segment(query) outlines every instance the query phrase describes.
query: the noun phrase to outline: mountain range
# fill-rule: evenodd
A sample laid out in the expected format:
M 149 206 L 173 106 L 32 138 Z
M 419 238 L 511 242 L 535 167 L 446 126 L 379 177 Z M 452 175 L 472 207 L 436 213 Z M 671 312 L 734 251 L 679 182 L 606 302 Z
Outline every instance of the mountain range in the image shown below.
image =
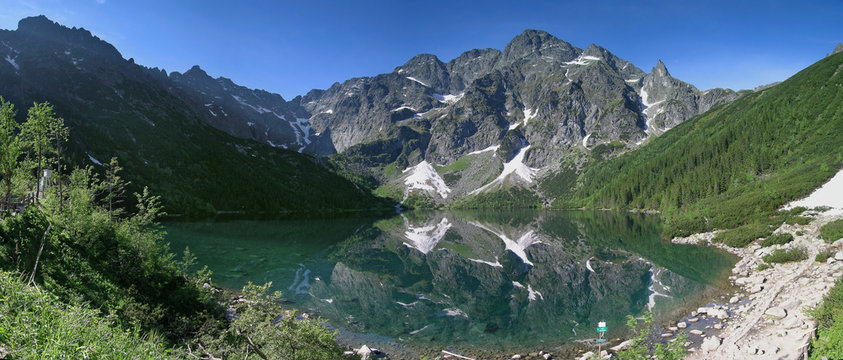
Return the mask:
M 638 147 L 698 114 L 753 92 L 716 89 L 702 91 L 673 77 L 661 60 L 647 73 L 596 44 L 580 49 L 543 31 L 525 30 L 502 49 L 472 49 L 445 63 L 430 53 L 417 55 L 387 74 L 352 79 L 287 100 L 277 94 L 243 87 L 224 77 L 212 78 L 197 65 L 183 73 L 139 66 L 85 29 L 67 28 L 41 16 L 22 19 L 16 31 L 0 31 L 0 94 L 21 107 L 34 101 L 50 101 L 69 124 L 77 161 L 99 164 L 111 156 L 118 156 L 135 182 L 153 184 L 153 189 L 171 198 L 169 206 L 180 211 L 196 207 L 208 210 L 241 209 L 251 200 L 261 208 L 288 210 L 308 207 L 308 197 L 324 198 L 319 207 L 355 207 L 364 196 L 366 206 L 382 202 L 368 193 L 419 206 L 483 206 L 484 202 L 511 203 L 513 197 L 528 199 L 520 205 L 537 206 L 554 202 L 560 182 L 569 184 L 591 158 L 613 157 Z M 337 192 L 317 187 L 321 183 L 342 184 Z M 338 194 L 355 194 L 342 201 L 331 198 Z M 175 177 L 190 187 L 163 181 Z M 278 196 L 297 198 L 278 205 Z

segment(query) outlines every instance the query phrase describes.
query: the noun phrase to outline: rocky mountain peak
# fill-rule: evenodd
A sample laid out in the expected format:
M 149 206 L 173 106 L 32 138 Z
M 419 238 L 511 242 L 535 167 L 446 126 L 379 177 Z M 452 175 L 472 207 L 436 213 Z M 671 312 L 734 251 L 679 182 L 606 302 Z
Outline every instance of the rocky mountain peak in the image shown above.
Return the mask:
M 522 59 L 544 56 L 554 57 L 557 61 L 569 61 L 577 57 L 581 51 L 570 44 L 544 31 L 536 30 L 526 30 L 517 36 L 505 47 L 502 60 L 505 65 Z
M 840 53 L 838 52 L 843 52 L 843 43 L 838 43 L 836 47 L 834 49 L 832 53 L 833 54 Z
M 198 65 L 194 65 L 187 71 L 183 74 L 184 76 L 193 77 L 206 77 L 209 75 Z
M 44 15 L 35 16 L 24 18 L 19 21 L 17 30 L 23 32 L 38 32 L 61 31 L 67 28 L 56 23 L 50 20 Z
M 418 82 L 440 91 L 447 90 L 449 83 L 449 76 L 445 64 L 438 59 L 435 55 L 429 54 L 418 54 L 394 71 L 410 80 Z
M 25 18 L 19 21 L 17 31 L 20 33 L 35 37 L 43 40 L 68 44 L 84 48 L 104 56 L 110 57 L 114 57 L 122 59 L 122 56 L 115 47 L 93 35 L 87 30 L 83 28 L 68 28 L 52 21 L 42 14 L 38 16 Z
M 652 74 L 659 77 L 670 77 L 670 74 L 667 69 L 665 65 L 661 59 L 659 59 L 657 65 L 652 69 L 651 74 Z

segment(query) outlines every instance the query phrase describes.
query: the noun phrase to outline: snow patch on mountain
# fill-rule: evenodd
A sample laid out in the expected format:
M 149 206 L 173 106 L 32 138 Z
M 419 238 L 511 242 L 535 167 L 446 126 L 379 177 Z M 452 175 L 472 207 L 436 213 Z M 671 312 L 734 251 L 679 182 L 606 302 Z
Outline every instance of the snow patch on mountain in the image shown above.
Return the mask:
M 566 65 L 588 65 L 593 61 L 598 61 L 602 59 L 599 57 L 584 55 L 580 55 L 580 56 L 573 60 L 568 62 L 565 62 Z
M 528 298 L 530 301 L 534 301 L 538 299 L 539 298 L 544 301 L 543 295 L 541 293 L 541 292 L 534 290 L 528 283 Z
M 473 155 L 480 154 L 486 152 L 493 151 L 497 151 L 500 147 L 500 145 L 494 145 L 484 149 L 471 152 L 466 155 Z
M 405 77 L 410 80 L 418 83 L 426 87 L 430 87 L 427 84 L 413 77 L 407 76 L 409 77 Z
M 498 257 L 495 257 L 495 262 L 486 261 L 486 260 L 475 259 L 469 258 L 468 260 L 472 261 L 473 262 L 485 264 L 494 267 L 502 268 L 503 267 L 501 263 L 499 261 Z
M 435 93 L 431 95 L 437 100 L 444 103 L 452 104 L 458 102 L 464 95 L 464 93 L 443 95 L 441 94 Z
M 451 191 L 442 178 L 430 164 L 426 160 L 414 166 L 404 170 L 403 173 L 409 173 L 409 174 L 404 181 L 408 191 L 412 189 L 417 189 L 436 193 L 443 198 L 446 198 Z
M 536 173 L 538 169 L 531 168 L 524 163 L 524 159 L 526 152 L 530 147 L 529 145 L 520 149 L 513 159 L 504 164 L 504 169 L 498 177 L 489 183 L 469 193 L 472 194 L 477 194 L 485 190 L 494 184 L 503 183 L 510 174 L 514 174 L 529 183 L 533 182 Z
M 8 63 L 12 65 L 16 71 L 16 72 L 20 70 L 20 68 L 18 64 L 15 62 L 16 58 L 12 58 L 10 55 L 6 55 L 5 59 Z
M 645 124 L 645 132 L 647 136 L 651 136 L 655 129 L 652 123 L 652 121 L 656 116 L 662 112 L 662 109 L 656 107 L 664 101 L 659 101 L 652 103 L 649 102 L 649 95 L 647 91 L 642 87 L 640 97 L 641 97 L 642 113 L 644 116 L 646 121 Z

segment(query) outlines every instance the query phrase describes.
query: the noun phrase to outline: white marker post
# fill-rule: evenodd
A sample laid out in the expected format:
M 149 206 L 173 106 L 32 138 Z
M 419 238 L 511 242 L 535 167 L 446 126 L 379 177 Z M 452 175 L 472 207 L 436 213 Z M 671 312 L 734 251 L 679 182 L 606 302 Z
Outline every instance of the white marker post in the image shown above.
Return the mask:
M 604 337 L 604 335 L 607 331 L 607 325 L 605 321 L 599 321 L 598 324 L 597 330 L 598 334 L 598 338 L 596 341 L 598 344 L 598 351 L 597 355 L 599 359 L 601 357 L 602 349 L 602 343 L 606 342 L 607 341 Z

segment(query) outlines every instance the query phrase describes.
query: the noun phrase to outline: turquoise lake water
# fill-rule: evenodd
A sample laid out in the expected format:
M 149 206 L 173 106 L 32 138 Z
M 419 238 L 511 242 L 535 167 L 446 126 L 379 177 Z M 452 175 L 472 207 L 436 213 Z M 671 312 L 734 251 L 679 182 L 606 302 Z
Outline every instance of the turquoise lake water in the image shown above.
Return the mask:
M 702 304 L 720 292 L 736 258 L 715 249 L 668 243 L 659 238 L 659 218 L 642 214 L 604 212 L 498 211 L 494 212 L 410 212 L 383 219 L 359 218 L 296 220 L 228 220 L 165 223 L 172 251 L 178 254 L 188 245 L 200 263 L 213 270 L 213 280 L 219 285 L 237 290 L 249 281 L 256 283 L 272 282 L 275 290 L 280 290 L 291 306 L 324 318 L 353 342 L 370 335 L 412 348 L 477 348 L 506 350 L 556 346 L 594 338 L 597 321 L 607 321 L 610 337 L 624 335 L 625 317 L 652 310 L 658 319 L 667 319 Z

